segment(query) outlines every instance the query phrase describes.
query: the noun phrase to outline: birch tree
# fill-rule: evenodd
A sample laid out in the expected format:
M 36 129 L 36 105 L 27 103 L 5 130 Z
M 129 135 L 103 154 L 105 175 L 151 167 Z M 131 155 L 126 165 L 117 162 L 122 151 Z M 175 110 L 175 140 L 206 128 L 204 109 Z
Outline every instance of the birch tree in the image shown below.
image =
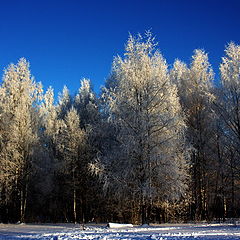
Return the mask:
M 5 122 L 3 134 L 4 139 L 4 143 L 1 150 L 1 180 L 8 190 L 12 192 L 19 203 L 19 220 L 24 223 L 28 194 L 28 185 L 34 170 L 34 162 L 36 150 L 38 143 L 38 131 L 39 123 L 37 114 L 39 110 L 38 105 L 42 93 L 41 85 L 36 83 L 31 75 L 29 68 L 29 63 L 23 58 L 15 65 L 11 64 L 5 71 L 1 88 L 0 102 L 2 111 L 2 117 Z
M 183 194 L 186 186 L 184 182 L 186 175 L 186 161 L 183 153 L 184 147 L 184 133 L 185 125 L 180 104 L 178 99 L 176 86 L 170 82 L 166 61 L 156 49 L 156 43 L 149 32 L 144 39 L 142 36 L 134 37 L 130 35 L 126 47 L 125 58 L 119 56 L 114 59 L 112 73 L 117 82 L 115 89 L 111 89 L 109 93 L 110 99 L 109 105 L 112 113 L 112 119 L 118 128 L 118 133 L 117 138 L 119 142 L 119 148 L 112 161 L 107 163 L 117 186 L 126 190 L 138 206 L 142 223 L 148 222 L 150 218 L 151 205 L 167 201 L 177 199 Z
M 225 168 L 228 170 L 227 179 L 229 179 L 227 192 L 228 192 L 227 203 L 226 202 L 228 216 L 235 217 L 236 215 L 236 210 L 240 200 L 237 200 L 240 194 L 238 190 L 237 183 L 239 180 L 239 159 L 240 155 L 239 151 L 240 141 L 240 46 L 234 43 L 230 43 L 225 50 L 226 55 L 222 58 L 222 62 L 220 67 L 222 90 L 216 106 L 217 111 L 223 123 L 222 126 L 222 130 L 225 139 L 224 142 L 225 164 Z
M 191 160 L 191 169 L 193 205 L 192 214 L 195 219 L 205 219 L 207 212 L 207 190 L 208 168 L 211 164 L 210 157 L 210 143 L 213 135 L 214 125 L 214 115 L 212 110 L 212 106 L 214 98 L 213 91 L 213 77 L 214 79 L 213 71 L 209 63 L 207 54 L 202 50 L 195 50 L 190 67 L 178 60 L 174 64 L 174 66 L 171 72 L 171 80 L 176 83 L 178 87 L 178 92 L 180 97 L 180 101 L 186 114 L 187 132 L 187 138 L 189 143 L 192 144 L 193 150 Z
M 67 113 L 62 123 L 61 131 L 58 137 L 59 138 L 58 145 L 59 150 L 62 154 L 63 158 L 62 171 L 64 171 L 65 176 L 70 176 L 70 181 L 68 185 L 72 190 L 73 208 L 73 217 L 75 224 L 77 221 L 77 190 L 82 187 L 78 185 L 81 183 L 81 175 L 84 174 L 82 171 L 83 170 L 84 160 L 83 161 L 84 150 L 86 142 L 86 138 L 85 133 L 80 127 L 80 120 L 76 110 L 72 107 Z
M 102 133 L 100 117 L 99 110 L 99 106 L 97 97 L 95 93 L 90 79 L 83 78 L 80 82 L 80 86 L 74 100 L 74 105 L 81 119 L 80 124 L 81 129 L 84 129 L 86 134 L 86 145 L 83 164 L 85 170 L 81 177 L 83 182 L 81 198 L 82 206 L 82 215 L 84 215 L 84 220 L 91 220 L 93 216 L 91 210 L 92 206 L 100 205 L 99 199 L 100 195 L 98 177 L 94 176 L 89 172 L 88 165 L 93 162 L 101 150 L 100 150 L 102 143 Z

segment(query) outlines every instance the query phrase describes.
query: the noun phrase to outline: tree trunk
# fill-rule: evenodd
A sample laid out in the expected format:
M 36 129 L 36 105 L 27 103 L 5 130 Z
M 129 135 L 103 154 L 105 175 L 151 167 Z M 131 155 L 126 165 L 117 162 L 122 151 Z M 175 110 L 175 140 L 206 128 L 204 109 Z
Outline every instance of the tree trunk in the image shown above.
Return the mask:
M 76 190 L 75 175 L 75 170 L 73 170 L 73 211 L 74 221 L 75 225 L 77 223 L 77 219 L 76 206 Z
M 20 222 L 23 223 L 24 221 L 24 194 L 22 189 L 21 188 L 20 195 Z
M 25 222 L 25 216 L 27 201 L 27 197 L 28 185 L 26 182 L 25 189 L 21 189 L 20 194 L 20 222 L 23 223 Z
M 146 205 L 142 205 L 141 208 L 141 220 L 142 224 L 148 224 L 147 217 L 148 219 L 147 213 L 147 209 Z
M 73 199 L 74 199 L 73 202 L 73 207 L 74 221 L 75 225 L 77 223 L 76 218 L 77 220 L 76 209 L 76 190 L 74 187 L 73 194 L 74 194 Z
M 235 179 L 233 165 L 232 160 L 233 162 L 233 158 L 232 156 L 231 163 L 231 217 L 235 217 L 235 205 L 234 207 L 235 203 L 235 190 L 234 177 Z

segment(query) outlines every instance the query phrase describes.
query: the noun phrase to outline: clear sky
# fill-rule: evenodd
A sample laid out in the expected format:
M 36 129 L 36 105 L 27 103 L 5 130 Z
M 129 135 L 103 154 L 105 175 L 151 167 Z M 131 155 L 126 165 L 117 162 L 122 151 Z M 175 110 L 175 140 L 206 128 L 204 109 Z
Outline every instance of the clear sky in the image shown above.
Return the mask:
M 24 57 L 31 63 L 31 71 L 37 81 L 41 81 L 45 89 L 50 85 L 54 88 L 56 93 L 62 90 L 65 83 L 73 94 L 78 90 L 80 79 L 84 77 L 91 79 L 96 91 L 102 86 L 110 71 L 113 56 L 124 52 L 124 45 L 128 37 L 129 32 L 133 34 L 142 33 L 150 29 L 156 37 L 161 51 L 170 66 L 176 57 L 189 63 L 194 48 L 201 48 L 208 52 L 210 61 L 215 71 L 218 72 L 218 66 L 224 53 L 225 45 L 231 41 L 240 44 L 240 0 L 116 0 L 7 0 L 0 0 L 0 72 L 11 62 L 16 63 L 20 57 Z

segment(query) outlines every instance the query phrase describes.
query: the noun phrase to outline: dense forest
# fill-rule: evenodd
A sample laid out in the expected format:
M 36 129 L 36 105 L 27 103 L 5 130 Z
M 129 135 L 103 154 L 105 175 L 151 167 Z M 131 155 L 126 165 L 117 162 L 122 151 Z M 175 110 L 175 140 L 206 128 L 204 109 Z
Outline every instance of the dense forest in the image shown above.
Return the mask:
M 10 64 L 4 71 L 0 91 L 0 222 L 104 222 L 111 221 L 135 223 L 193 221 L 235 218 L 240 217 L 240 46 L 233 43 L 227 45 L 216 79 L 206 52 L 198 49 L 194 51 L 190 65 L 176 59 L 173 65 L 168 65 L 151 34 L 147 32 L 144 36 L 139 35 L 135 36 L 130 35 L 125 47 L 125 55 L 114 57 L 112 68 L 104 87 L 96 94 L 89 79 L 82 79 L 76 94 L 72 96 L 65 85 L 57 100 L 51 87 L 45 93 L 41 84 L 34 79 L 30 72 L 29 63 L 23 58 L 16 64 Z

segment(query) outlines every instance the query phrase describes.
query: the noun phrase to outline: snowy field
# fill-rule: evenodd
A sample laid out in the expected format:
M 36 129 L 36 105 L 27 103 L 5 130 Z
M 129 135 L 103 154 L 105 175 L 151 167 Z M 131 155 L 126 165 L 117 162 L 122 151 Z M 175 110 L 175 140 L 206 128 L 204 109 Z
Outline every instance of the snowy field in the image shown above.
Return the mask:
M 141 227 L 137 226 L 133 227 L 115 228 L 107 228 L 106 225 L 87 225 L 84 230 L 80 225 L 63 224 L 55 225 L 52 224 L 44 225 L 24 224 L 22 225 L 0 224 L 0 240 L 34 240 L 38 239 L 45 240 L 61 240 L 94 239 L 113 240 L 120 239 L 125 240 L 132 239 L 136 240 L 140 239 L 157 240 L 176 240 L 180 239 L 197 240 L 213 240 L 222 239 L 240 240 L 240 226 L 227 225 L 221 224 L 213 224 L 209 225 L 205 224 L 179 224 L 173 225 L 168 224 L 146 227 Z

